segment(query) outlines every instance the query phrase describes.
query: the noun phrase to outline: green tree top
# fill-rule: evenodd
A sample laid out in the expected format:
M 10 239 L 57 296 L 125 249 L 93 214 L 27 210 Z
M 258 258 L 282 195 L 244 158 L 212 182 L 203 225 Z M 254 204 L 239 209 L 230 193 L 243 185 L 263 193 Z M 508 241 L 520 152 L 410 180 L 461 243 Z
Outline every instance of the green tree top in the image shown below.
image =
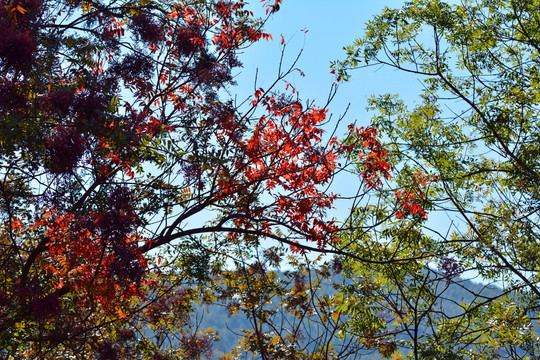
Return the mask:
M 346 59 L 333 64 L 336 74 L 348 81 L 353 70 L 382 65 L 396 70 L 413 74 L 423 82 L 418 105 L 407 104 L 394 94 L 378 95 L 369 100 L 369 108 L 374 112 L 373 125 L 381 129 L 390 162 L 397 169 L 395 187 L 406 187 L 415 181 L 413 174 L 420 172 L 438 178 L 431 185 L 426 197 L 432 214 L 444 211 L 452 222 L 451 226 L 433 222 L 413 225 L 422 229 L 411 246 L 422 261 L 418 265 L 429 273 L 436 264 L 440 271 L 430 276 L 417 272 L 418 267 L 377 269 L 390 284 L 380 283 L 387 302 L 394 304 L 392 313 L 400 319 L 398 327 L 406 330 L 412 358 L 534 358 L 538 357 L 537 333 L 533 330 L 540 300 L 539 274 L 540 234 L 539 204 L 540 148 L 539 106 L 540 2 L 534 0 L 518 1 L 478 0 L 455 3 L 433 0 L 407 1 L 400 9 L 385 9 L 368 23 L 363 35 L 346 48 Z M 469 304 L 463 304 L 461 316 L 450 316 L 437 308 L 435 299 L 445 297 L 433 277 L 452 279 L 463 270 L 472 270 L 480 274 L 483 280 L 495 283 L 513 296 L 506 300 L 479 296 Z M 407 239 L 400 224 L 392 226 L 383 242 L 399 255 Z M 352 276 L 358 278 L 368 273 L 356 264 Z M 415 330 L 422 321 L 428 330 L 421 336 Z M 388 212 L 375 214 L 379 218 Z

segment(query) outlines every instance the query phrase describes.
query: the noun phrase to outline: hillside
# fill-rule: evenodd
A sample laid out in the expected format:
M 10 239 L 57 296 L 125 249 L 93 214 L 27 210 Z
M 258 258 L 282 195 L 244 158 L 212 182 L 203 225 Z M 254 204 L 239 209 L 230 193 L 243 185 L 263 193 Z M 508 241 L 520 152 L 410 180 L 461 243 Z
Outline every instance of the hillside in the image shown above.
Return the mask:
M 252 329 L 253 327 L 246 315 L 240 311 L 233 316 L 229 315 L 226 304 L 219 305 L 205 306 L 200 308 L 197 314 L 197 318 L 200 322 L 199 328 L 203 330 L 209 328 L 218 330 L 220 341 L 215 343 L 216 347 L 216 351 L 214 351 L 215 358 L 219 358 L 219 356 L 232 350 L 241 336 L 243 329 Z M 488 286 L 465 279 L 458 279 L 451 283 L 439 282 L 437 286 L 444 294 L 438 304 L 442 312 L 449 317 L 453 317 L 463 313 L 463 309 L 459 304 L 466 304 L 476 301 L 472 293 L 479 294 L 485 297 L 494 297 L 500 294 L 500 289 L 494 286 Z M 336 292 L 331 285 L 333 283 L 340 283 L 344 280 L 338 276 L 331 279 L 327 279 L 321 283 L 321 287 L 316 294 L 317 297 L 329 296 L 334 296 Z M 381 359 L 376 347 L 375 349 L 363 350 L 360 353 L 361 359 L 369 360 L 374 359 Z M 310 323 L 311 329 L 306 329 L 307 332 L 321 334 L 322 332 L 320 324 Z M 287 315 L 281 322 L 286 326 L 294 321 Z M 279 305 L 275 302 L 268 305 L 275 308 Z M 403 340 L 403 335 L 396 338 Z M 279 276 L 286 277 L 282 272 Z M 405 354 L 407 349 L 401 349 Z M 358 359 L 358 353 L 353 357 Z M 339 343 L 339 341 L 336 337 L 335 341 Z M 476 302 L 480 301 L 477 297 Z M 309 348 L 309 344 L 305 345 Z

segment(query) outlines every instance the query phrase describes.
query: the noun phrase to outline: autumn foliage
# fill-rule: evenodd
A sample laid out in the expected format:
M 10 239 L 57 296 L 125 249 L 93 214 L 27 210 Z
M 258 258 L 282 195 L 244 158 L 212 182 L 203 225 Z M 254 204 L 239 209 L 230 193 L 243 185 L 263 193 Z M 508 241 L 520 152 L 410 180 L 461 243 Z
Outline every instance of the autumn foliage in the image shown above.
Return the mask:
M 262 28 L 266 19 L 258 19 L 243 1 L 116 2 L 45 0 L 2 0 L 0 8 L 0 143 L 1 147 L 0 212 L 0 356 L 23 358 L 135 358 L 167 359 L 174 356 L 192 359 L 211 357 L 215 333 L 191 327 L 193 304 L 229 297 L 208 284 L 224 281 L 226 262 L 252 256 L 261 249 L 263 241 L 271 240 L 273 245 L 264 250 L 267 263 L 278 267 L 282 252 L 334 251 L 340 225 L 326 216 L 337 197 L 327 188 L 352 153 L 361 158 L 361 176 L 368 191 L 380 189 L 393 171 L 375 128 L 351 128 L 346 142 L 329 136 L 322 131 L 327 119 L 327 107 L 303 104 L 288 85 L 277 88 L 295 68 L 281 72 L 274 86 L 257 89 L 241 106 L 227 97 L 225 90 L 233 89 L 235 70 L 240 67 L 239 52 L 254 42 L 273 40 Z M 404 208 L 395 214 L 426 215 L 414 198 L 422 198 L 425 179 L 418 177 L 418 188 L 396 192 L 396 200 Z M 176 334 L 166 356 L 164 343 L 148 335 L 148 328 L 156 334 Z M 279 10 L 281 0 L 262 3 L 267 16 Z

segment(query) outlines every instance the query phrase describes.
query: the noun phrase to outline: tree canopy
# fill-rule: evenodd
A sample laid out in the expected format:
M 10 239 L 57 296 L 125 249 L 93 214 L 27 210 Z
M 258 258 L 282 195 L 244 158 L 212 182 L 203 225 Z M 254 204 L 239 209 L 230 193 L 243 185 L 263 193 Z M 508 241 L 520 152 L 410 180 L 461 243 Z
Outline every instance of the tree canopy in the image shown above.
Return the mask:
M 301 102 L 287 78 L 297 67 L 281 65 L 275 81 L 264 89 L 255 84 L 252 96 L 237 101 L 230 92 L 241 51 L 255 42 L 273 39 L 262 29 L 267 18 L 280 8 L 280 0 L 262 2 L 265 18 L 257 18 L 243 1 L 138 1 L 4 0 L 0 9 L 0 146 L 0 217 L 0 354 L 1 358 L 196 359 L 212 357 L 219 329 L 200 329 L 194 310 L 206 304 L 218 303 L 232 315 L 241 310 L 253 323 L 233 353 L 253 353 L 264 358 L 304 356 L 308 345 L 298 346 L 301 323 L 309 311 L 304 258 L 306 253 L 340 252 L 335 246 L 339 224 L 325 215 L 337 197 L 326 189 L 342 166 L 339 162 L 346 145 L 322 129 L 327 119 L 327 106 Z M 269 321 L 278 311 L 268 302 L 283 297 L 286 311 L 298 317 L 297 324 L 270 334 Z M 287 254 L 296 271 L 287 282 L 267 269 L 278 267 Z
M 8 359 L 239 359 L 347 359 L 376 352 L 383 357 L 422 359 L 537 358 L 540 352 L 536 327 L 538 315 L 539 195 L 538 59 L 540 44 L 538 1 L 469 0 L 456 4 L 433 0 L 413 0 L 398 9 L 386 9 L 367 24 L 364 34 L 346 49 L 345 59 L 332 64 L 336 82 L 330 89 L 330 101 L 341 81 L 352 81 L 353 69 L 383 66 L 414 74 L 424 82 L 417 104 L 407 104 L 396 95 L 386 94 L 370 98 L 371 123 L 343 129 L 328 116 L 328 104 L 303 101 L 288 80 L 292 73 L 302 74 L 295 62 L 275 64 L 279 74 L 270 85 L 238 84 L 254 92 L 243 100 L 233 94 L 242 51 L 256 42 L 273 40 L 263 26 L 282 5 L 281 0 L 261 1 L 263 17 L 257 17 L 245 1 L 183 0 L 159 1 L 0 0 L 0 357 Z M 219 349 L 219 337 L 227 325 L 205 329 L 200 316 L 206 307 L 247 320 L 251 326 L 241 329 L 234 349 Z M 341 198 L 333 184 L 341 175 L 358 190 L 353 197 Z M 338 199 L 350 201 L 349 215 L 335 220 L 329 214 Z M 486 285 L 464 288 L 463 274 L 477 274 Z M 461 300 L 453 295 L 462 286 L 467 293 Z
M 408 1 L 399 9 L 386 9 L 368 23 L 364 34 L 346 49 L 346 60 L 334 63 L 334 71 L 347 80 L 354 69 L 383 66 L 412 74 L 422 80 L 423 90 L 419 95 L 417 104 L 406 104 L 398 95 L 386 94 L 372 97 L 369 102 L 373 123 L 384 135 L 383 145 L 387 150 L 390 161 L 397 170 L 395 184 L 414 188 L 425 181 L 418 171 L 436 180 L 422 193 L 412 191 L 432 214 L 442 212 L 448 220 L 399 223 L 382 230 L 382 236 L 371 241 L 398 255 L 408 251 L 419 260 L 399 266 L 393 265 L 375 269 L 354 262 L 349 266 L 351 276 L 364 284 L 370 276 L 384 275 L 376 284 L 377 292 L 369 292 L 375 308 L 382 300 L 395 326 L 377 334 L 405 333 L 411 357 L 417 359 L 454 359 L 535 358 L 539 355 L 537 325 L 539 300 L 539 192 L 539 86 L 538 60 L 540 45 L 538 1 L 467 0 L 456 3 L 433 0 Z M 473 292 L 470 299 L 460 304 L 461 313 L 449 314 L 442 305 L 446 298 L 445 289 L 464 271 L 501 288 L 501 294 L 494 296 Z M 388 216 L 388 207 L 380 206 L 373 216 L 381 222 Z M 365 221 L 366 213 L 360 208 L 354 222 Z M 358 250 L 368 254 L 371 244 Z M 361 324 L 352 326 L 366 334 Z M 362 235 L 373 240 L 373 234 Z M 359 237 L 354 233 L 346 239 Z

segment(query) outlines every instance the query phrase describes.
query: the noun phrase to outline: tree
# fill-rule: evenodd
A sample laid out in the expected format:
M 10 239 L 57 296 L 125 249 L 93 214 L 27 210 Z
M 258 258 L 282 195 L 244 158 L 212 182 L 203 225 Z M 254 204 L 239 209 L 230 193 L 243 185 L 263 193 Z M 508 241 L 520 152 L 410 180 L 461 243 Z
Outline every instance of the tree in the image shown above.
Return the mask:
M 424 90 L 419 97 L 420 105 L 408 106 L 394 94 L 370 98 L 373 125 L 383 133 L 383 145 L 395 170 L 378 207 L 358 209 L 350 221 L 351 231 L 340 239 L 340 246 L 374 261 L 368 263 L 349 258 L 344 263 L 344 270 L 357 286 L 344 289 L 348 297 L 342 309 L 350 314 L 350 329 L 366 342 L 392 354 L 398 341 L 410 359 L 537 358 L 539 354 L 536 325 L 539 301 L 539 169 L 539 83 L 538 60 L 540 44 L 538 1 L 464 0 L 457 4 L 434 0 L 407 1 L 401 9 L 386 9 L 367 24 L 364 35 L 346 48 L 347 58 L 333 65 L 337 75 L 348 81 L 351 69 L 381 65 L 413 74 L 422 79 Z M 459 276 L 464 270 L 479 274 L 481 280 L 501 287 L 500 293 L 493 295 L 471 290 L 470 298 L 459 305 L 458 313 L 448 313 L 447 292 L 451 284 L 460 285 Z M 424 219 L 425 211 L 445 213 L 451 222 L 445 225 Z M 370 224 L 386 224 L 379 232 L 365 232 L 360 226 Z M 409 203 L 408 212 L 395 208 L 400 203 Z M 389 259 L 405 261 L 388 265 Z
M 0 355 L 4 358 L 98 358 L 178 358 L 197 359 L 211 357 L 216 331 L 200 329 L 192 314 L 195 306 L 235 297 L 227 291 L 241 285 L 237 278 L 249 268 L 262 269 L 290 251 L 300 257 L 307 251 L 324 252 L 335 239 L 337 224 L 324 216 L 336 197 L 324 189 L 339 169 L 338 160 L 344 144 L 322 134 L 327 108 L 301 102 L 285 79 L 296 67 L 281 68 L 275 83 L 264 89 L 256 87 L 253 97 L 239 104 L 228 97 L 227 90 L 233 83 L 233 70 L 242 65 L 236 55 L 255 41 L 272 39 L 262 30 L 265 20 L 256 18 L 243 1 L 100 1 L 4 0 L 0 9 L 0 139 L 1 149 L 0 212 L 2 219 L 0 242 Z M 245 305 L 255 323 L 256 351 L 267 359 L 259 317 L 253 303 Z M 267 16 L 279 9 L 281 0 L 265 2 Z M 261 279 L 255 290 L 265 290 Z M 281 339 L 270 341 L 275 348 Z M 263 239 L 274 242 L 263 246 Z
M 264 89 L 255 84 L 253 96 L 238 102 L 230 94 L 241 51 L 255 42 L 272 38 L 262 29 L 269 16 L 280 8 L 281 0 L 263 2 L 267 18 L 257 19 L 243 1 L 99 1 L 5 0 L 0 9 L 0 152 L 0 217 L 0 355 L 4 358 L 187 359 L 251 357 L 265 359 L 322 359 L 356 357 L 375 348 L 386 357 L 396 350 L 395 330 L 387 327 L 388 315 L 404 309 L 393 304 L 414 295 L 418 301 L 405 303 L 416 316 L 399 318 L 404 332 L 413 335 L 413 349 L 419 349 L 419 329 L 433 308 L 434 300 L 426 299 L 428 278 L 420 271 L 428 261 L 447 254 L 445 280 L 458 273 L 460 268 L 441 244 L 423 235 L 420 228 L 442 190 L 435 175 L 400 166 L 399 150 L 390 144 L 391 154 L 385 148 L 380 128 L 395 136 L 385 122 L 358 128 L 351 124 L 344 140 L 324 134 L 328 104 L 303 103 L 286 78 L 298 68 L 279 63 L 276 81 Z M 228 354 L 216 354 L 218 329 L 202 329 L 198 310 L 208 305 L 221 306 L 232 316 L 239 314 L 248 319 L 252 328 L 242 329 L 237 347 Z M 326 215 L 338 196 L 328 190 L 336 175 L 347 170 L 358 175 L 359 190 L 350 219 L 341 224 Z M 348 280 L 363 281 L 372 276 L 377 279 L 355 288 Z M 292 271 L 282 274 L 276 270 L 285 262 Z M 330 295 L 324 288 L 336 288 L 342 293 Z M 340 284 L 340 272 L 348 278 Z M 401 286 L 402 279 L 413 281 Z

